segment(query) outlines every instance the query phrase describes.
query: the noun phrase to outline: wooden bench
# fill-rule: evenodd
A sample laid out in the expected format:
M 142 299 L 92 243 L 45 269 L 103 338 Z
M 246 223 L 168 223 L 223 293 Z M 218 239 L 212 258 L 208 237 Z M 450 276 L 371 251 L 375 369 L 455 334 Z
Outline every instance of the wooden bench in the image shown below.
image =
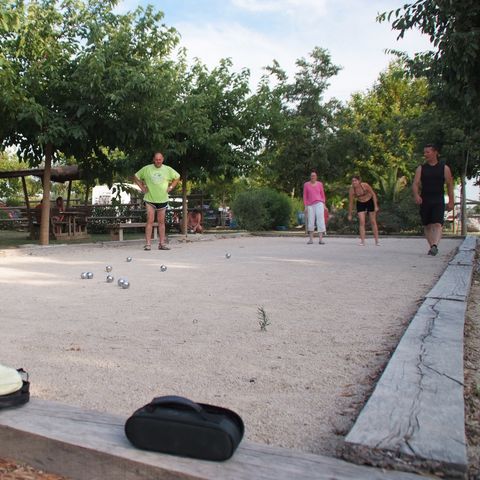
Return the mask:
M 123 234 L 123 230 L 127 229 L 136 228 L 145 228 L 146 224 L 145 222 L 133 222 L 131 223 L 118 223 L 106 225 L 106 227 L 109 231 L 110 235 L 113 240 L 117 240 L 122 241 L 124 240 Z M 158 237 L 158 222 L 153 223 L 153 238 L 155 241 Z
M 139 450 L 131 446 L 124 433 L 125 418 L 113 414 L 95 412 L 54 402 L 32 398 L 28 404 L 18 408 L 0 410 L 0 457 L 26 463 L 40 469 L 78 480 L 111 480 L 224 479 L 249 480 L 253 479 L 274 480 L 308 479 L 369 480 L 420 480 L 424 478 L 410 473 L 387 471 L 348 463 L 344 460 L 243 441 L 232 458 L 224 462 L 210 462 Z

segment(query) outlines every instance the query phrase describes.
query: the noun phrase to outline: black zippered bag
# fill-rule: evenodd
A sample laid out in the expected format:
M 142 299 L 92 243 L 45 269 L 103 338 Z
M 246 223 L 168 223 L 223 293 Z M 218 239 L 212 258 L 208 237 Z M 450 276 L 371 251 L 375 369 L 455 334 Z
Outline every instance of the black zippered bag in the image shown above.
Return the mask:
M 28 379 L 28 373 L 23 369 L 21 368 L 16 370 L 21 374 L 22 378 L 22 385 L 20 389 L 14 392 L 4 395 L 0 395 L 0 409 L 5 408 L 19 406 L 24 404 L 28 402 L 30 398 L 30 393 L 29 391 L 30 383 Z
M 155 397 L 150 403 L 135 411 L 125 424 L 125 433 L 130 442 L 137 448 L 171 454 L 207 460 L 222 461 L 231 457 L 243 437 L 244 431 L 244 424 L 239 415 L 232 411 L 221 407 L 206 404 L 196 403 L 186 398 L 177 396 Z

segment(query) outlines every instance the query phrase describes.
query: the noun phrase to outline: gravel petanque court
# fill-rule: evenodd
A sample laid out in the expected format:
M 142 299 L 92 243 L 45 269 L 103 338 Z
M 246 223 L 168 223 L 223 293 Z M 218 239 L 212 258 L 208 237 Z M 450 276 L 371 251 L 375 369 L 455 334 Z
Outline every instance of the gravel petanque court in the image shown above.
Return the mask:
M 142 243 L 64 246 L 0 252 L 1 314 L 2 345 L 0 363 L 29 370 L 33 396 L 126 416 L 155 396 L 173 394 L 234 409 L 244 418 L 248 440 L 318 453 L 333 454 L 350 426 L 359 405 L 423 297 L 435 283 L 461 240 L 443 239 L 438 257 L 427 256 L 425 240 L 384 238 L 381 246 L 358 247 L 356 239 L 326 237 L 326 245 L 308 245 L 303 237 L 246 237 L 212 240 L 197 236 L 192 243 L 171 243 L 172 251 L 142 251 Z M 259 329 L 258 307 L 263 307 L 270 321 L 265 332 Z M 128 278 L 131 288 L 123 289 L 116 284 L 120 275 Z M 110 264 L 115 281 L 107 284 L 105 266 Z M 85 270 L 95 274 L 91 280 L 79 278 Z

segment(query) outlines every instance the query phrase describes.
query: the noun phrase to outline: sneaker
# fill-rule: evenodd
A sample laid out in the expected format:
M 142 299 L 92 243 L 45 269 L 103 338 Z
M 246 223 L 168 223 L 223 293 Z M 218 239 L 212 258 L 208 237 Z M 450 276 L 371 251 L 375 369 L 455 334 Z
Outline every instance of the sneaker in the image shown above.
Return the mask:
M 313 244 L 313 241 L 312 240 L 308 240 L 307 244 Z
M 428 253 L 429 255 L 436 256 L 438 253 L 438 249 L 437 245 L 433 244 L 435 245 L 432 245 Z
M 326 243 L 322 240 L 321 239 L 318 243 L 321 245 L 324 245 Z

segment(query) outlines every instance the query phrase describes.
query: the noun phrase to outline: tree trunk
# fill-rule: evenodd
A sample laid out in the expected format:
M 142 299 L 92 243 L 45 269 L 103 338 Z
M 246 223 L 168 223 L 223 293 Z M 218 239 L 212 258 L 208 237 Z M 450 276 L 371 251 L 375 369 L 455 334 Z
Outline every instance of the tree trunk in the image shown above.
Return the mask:
M 460 200 L 461 204 L 460 206 L 461 218 L 461 234 L 462 236 L 466 235 L 467 231 L 466 207 L 466 182 L 464 173 L 462 171 L 461 178 L 461 196 Z
M 185 164 L 182 167 L 182 214 L 181 233 L 187 238 L 188 215 L 187 192 L 187 170 Z
M 41 216 L 41 220 L 39 240 L 40 245 L 49 245 L 50 225 L 50 195 L 51 173 L 51 168 L 53 152 L 53 146 L 51 143 L 47 143 L 45 149 L 45 165 L 43 177 L 43 199 Z
M 469 156 L 470 150 L 467 148 L 465 159 L 464 169 L 461 175 L 461 235 L 463 236 L 467 235 L 467 222 L 466 199 L 466 176 L 468 168 Z

